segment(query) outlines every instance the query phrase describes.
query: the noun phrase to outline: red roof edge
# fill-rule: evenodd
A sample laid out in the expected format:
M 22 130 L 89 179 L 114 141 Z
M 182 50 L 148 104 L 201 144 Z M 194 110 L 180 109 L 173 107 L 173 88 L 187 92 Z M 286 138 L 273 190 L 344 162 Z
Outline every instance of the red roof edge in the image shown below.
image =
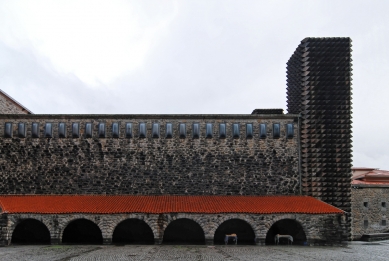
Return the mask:
M 109 196 L 95 195 L 5 195 L 0 197 L 0 203 L 3 207 L 3 212 L 14 213 L 64 214 L 74 213 L 112 214 L 133 213 L 147 213 L 151 214 L 172 213 L 202 213 L 206 214 L 229 213 L 270 214 L 344 214 L 344 211 L 312 197 L 304 196 L 175 196 L 171 195 L 159 196 L 110 195 Z

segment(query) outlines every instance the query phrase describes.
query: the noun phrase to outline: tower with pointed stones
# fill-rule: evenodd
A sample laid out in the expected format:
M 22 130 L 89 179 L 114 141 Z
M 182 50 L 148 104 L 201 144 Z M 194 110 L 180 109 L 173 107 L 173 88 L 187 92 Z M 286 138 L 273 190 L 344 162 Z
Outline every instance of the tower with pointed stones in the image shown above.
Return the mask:
M 351 137 L 352 111 L 351 102 L 352 90 L 351 83 L 352 77 L 351 38 L 304 38 L 287 63 L 287 101 L 288 113 L 301 114 L 301 165 L 303 194 L 318 198 L 349 213 L 351 209 L 351 189 L 350 185 L 351 173 L 352 142 Z

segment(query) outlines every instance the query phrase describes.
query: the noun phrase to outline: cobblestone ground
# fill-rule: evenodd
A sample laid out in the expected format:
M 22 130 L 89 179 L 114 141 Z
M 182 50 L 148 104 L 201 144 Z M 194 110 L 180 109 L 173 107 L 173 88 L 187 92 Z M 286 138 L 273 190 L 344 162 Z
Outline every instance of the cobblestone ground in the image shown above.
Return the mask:
M 77 246 L 64 245 L 42 246 L 12 246 L 0 248 L 0 261 L 11 261 L 15 260 L 41 261 L 101 261 L 118 260 L 143 261 L 152 260 L 165 261 L 169 260 L 218 261 L 233 261 L 242 260 L 246 261 L 261 260 L 338 260 L 346 261 L 351 260 L 389 260 L 389 241 L 381 241 L 377 243 L 354 243 L 346 247 L 313 247 L 291 246 L 190 246 L 161 245 L 141 246 L 132 245 L 120 246 Z

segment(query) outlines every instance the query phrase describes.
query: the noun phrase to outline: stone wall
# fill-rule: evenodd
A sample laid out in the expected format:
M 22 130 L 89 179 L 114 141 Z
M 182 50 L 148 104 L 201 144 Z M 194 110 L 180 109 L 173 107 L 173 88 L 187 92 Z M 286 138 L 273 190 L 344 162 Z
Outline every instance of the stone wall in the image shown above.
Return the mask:
M 296 115 L 50 115 L 0 115 L 0 163 L 1 169 L 0 194 L 139 194 L 144 195 L 177 194 L 200 195 L 277 195 L 299 194 L 298 144 Z M 72 138 L 71 126 L 73 122 L 80 123 L 80 138 Z M 5 123 L 13 123 L 13 138 L 4 138 Z M 141 121 L 147 124 L 147 138 L 139 138 L 138 132 Z M 200 123 L 200 137 L 196 139 L 192 138 L 192 123 Z M 66 138 L 58 138 L 58 123 L 66 123 Z M 85 138 L 85 123 L 93 123 L 93 138 Z M 205 138 L 205 123 L 213 123 L 213 138 Z M 267 124 L 267 137 L 262 140 L 259 136 L 259 123 Z M 153 122 L 160 125 L 160 138 L 153 138 L 151 132 Z M 125 126 L 128 122 L 133 124 L 133 138 L 125 138 Z M 232 138 L 232 126 L 235 122 L 240 124 L 240 138 Z M 178 131 L 178 123 L 186 123 L 186 138 L 179 138 Z M 18 137 L 18 123 L 26 123 L 26 138 Z M 294 124 L 294 136 L 286 139 L 285 124 Z M 44 138 L 45 123 L 52 123 L 52 138 Z M 106 138 L 98 138 L 98 123 L 105 123 Z M 173 123 L 173 138 L 165 138 L 166 123 Z M 112 123 L 119 123 L 120 134 L 118 138 L 112 138 Z M 274 123 L 280 123 L 280 138 L 273 138 L 272 129 Z M 39 138 L 32 138 L 32 123 L 39 123 Z M 219 138 L 219 123 L 226 123 L 226 138 Z M 246 138 L 246 126 L 249 123 L 253 124 L 253 139 Z
M 0 213 L 0 246 L 9 244 L 8 243 L 8 223 L 8 215 L 5 213 Z M 1 207 L 0 210 L 1 212 Z
M 352 219 L 353 239 L 356 240 L 360 239 L 363 234 L 373 233 L 388 232 L 389 230 L 389 186 L 382 185 L 382 186 L 357 185 L 353 185 L 351 194 L 352 204 Z
M 0 90 L 0 114 L 28 114 L 29 112 L 25 110 L 22 106 L 19 105 L 14 101 L 7 96 Z
M 63 231 L 70 222 L 79 219 L 86 219 L 95 223 L 101 230 L 103 237 L 104 243 L 111 243 L 114 230 L 119 223 L 127 219 L 133 218 L 143 220 L 152 229 L 156 243 L 162 243 L 163 235 L 166 228 L 172 221 L 183 218 L 190 219 L 198 223 L 204 231 L 206 243 L 212 245 L 216 229 L 224 222 L 231 219 L 239 219 L 245 221 L 250 225 L 254 232 L 257 244 L 264 244 L 266 236 L 269 230 L 275 222 L 285 219 L 292 219 L 299 223 L 302 227 L 307 239 L 307 243 L 311 245 L 329 245 L 338 244 L 347 239 L 346 225 L 344 215 L 327 214 L 323 215 L 293 214 L 277 214 L 267 215 L 245 214 L 194 214 L 182 213 L 150 214 L 134 213 L 132 214 L 94 215 L 90 214 L 69 214 L 53 215 L 31 214 L 9 214 L 8 219 L 7 226 L 3 228 L 3 241 L 10 245 L 14 228 L 22 221 L 26 219 L 35 219 L 43 223 L 49 229 L 52 243 L 61 243 Z

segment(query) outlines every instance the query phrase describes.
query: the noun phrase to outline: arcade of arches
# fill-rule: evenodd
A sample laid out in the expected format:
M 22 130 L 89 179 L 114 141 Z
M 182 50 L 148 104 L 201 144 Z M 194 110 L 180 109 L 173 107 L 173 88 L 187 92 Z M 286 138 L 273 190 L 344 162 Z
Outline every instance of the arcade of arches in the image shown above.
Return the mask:
M 274 244 L 274 235 L 279 234 L 285 234 L 293 236 L 295 244 L 323 244 L 330 241 L 334 243 L 341 243 L 341 235 L 345 228 L 345 220 L 339 215 L 280 214 L 276 215 L 224 214 L 199 214 L 175 213 L 173 214 L 126 214 L 116 215 L 68 214 L 60 215 L 28 214 L 8 215 L 8 221 L 5 245 L 14 244 L 111 244 L 224 244 L 224 235 L 235 233 L 238 237 L 238 244 L 250 245 L 255 244 L 261 245 L 268 244 Z M 280 239 L 280 244 L 287 243 Z

